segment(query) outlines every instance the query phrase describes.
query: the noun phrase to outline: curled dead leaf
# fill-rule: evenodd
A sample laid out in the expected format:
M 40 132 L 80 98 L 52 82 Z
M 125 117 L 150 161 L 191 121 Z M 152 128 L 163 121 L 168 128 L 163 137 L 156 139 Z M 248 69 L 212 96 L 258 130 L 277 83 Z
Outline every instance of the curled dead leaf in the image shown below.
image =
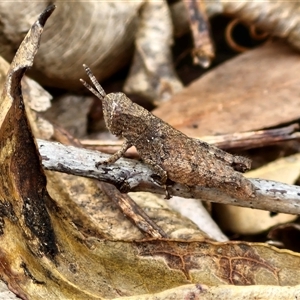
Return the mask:
M 54 1 L 54 3 L 59 2 L 59 8 L 49 22 L 44 34 L 43 41 L 30 74 L 40 83 L 44 85 L 76 90 L 81 88 L 78 78 L 86 76 L 81 67 L 84 62 L 93 68 L 95 75 L 100 81 L 107 78 L 130 62 L 133 52 L 135 42 L 136 48 L 136 57 L 133 63 L 131 74 L 128 78 L 126 88 L 135 93 L 140 93 L 151 99 L 160 98 L 180 90 L 182 86 L 173 69 L 170 48 L 172 37 L 172 25 L 168 5 L 163 1 L 142 1 L 114 2 L 97 2 L 93 1 L 81 2 L 68 2 Z M 48 1 L 41 1 L 38 6 L 35 1 L 28 1 L 19 4 L 19 9 L 15 10 L 14 4 L 7 2 L 0 3 L 0 19 L 3 26 L 0 43 L 6 46 L 0 50 L 0 54 L 8 60 L 12 59 L 15 51 L 31 24 L 35 15 L 47 6 Z M 136 86 L 135 81 L 137 70 L 147 86 L 140 85 Z M 160 29 L 155 28 L 160 23 Z M 63 68 L 60 61 L 64 61 Z M 18 22 L 13 21 L 18 18 Z

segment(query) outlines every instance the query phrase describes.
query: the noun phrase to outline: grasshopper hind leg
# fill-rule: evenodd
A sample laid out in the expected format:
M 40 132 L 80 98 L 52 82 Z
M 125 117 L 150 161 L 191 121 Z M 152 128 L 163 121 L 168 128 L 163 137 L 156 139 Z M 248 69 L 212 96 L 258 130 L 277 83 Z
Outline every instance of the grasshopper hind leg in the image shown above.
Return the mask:
M 165 199 L 170 199 L 171 197 L 171 196 L 168 191 L 166 182 L 167 182 L 168 177 L 167 176 L 167 172 L 162 168 L 158 165 L 156 164 L 151 160 L 147 159 L 143 159 L 144 162 L 149 165 L 152 169 L 160 178 L 160 185 L 162 185 L 164 187 L 165 191 Z

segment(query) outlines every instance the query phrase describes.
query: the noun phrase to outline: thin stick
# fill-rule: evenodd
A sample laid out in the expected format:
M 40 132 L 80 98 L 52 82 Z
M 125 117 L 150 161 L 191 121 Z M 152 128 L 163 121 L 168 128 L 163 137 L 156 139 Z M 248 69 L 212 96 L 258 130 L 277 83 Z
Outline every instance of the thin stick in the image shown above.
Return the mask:
M 104 182 L 99 182 L 102 191 L 119 207 L 123 214 L 127 216 L 132 223 L 144 233 L 146 233 L 149 237 L 158 238 L 168 238 L 167 234 L 154 222 L 151 219 L 134 201 L 131 197 L 126 194 L 122 194 L 115 186 Z

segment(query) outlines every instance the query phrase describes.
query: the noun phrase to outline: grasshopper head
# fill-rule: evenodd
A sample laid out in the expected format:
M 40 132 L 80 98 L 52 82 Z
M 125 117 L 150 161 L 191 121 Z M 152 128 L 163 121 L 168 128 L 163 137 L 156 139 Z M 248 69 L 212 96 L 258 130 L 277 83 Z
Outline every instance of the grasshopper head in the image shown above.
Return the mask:
M 141 124 L 141 117 L 143 116 L 144 108 L 134 103 L 123 93 L 109 93 L 103 100 L 103 110 L 105 122 L 108 128 L 111 133 L 117 136 L 122 136 L 126 138 L 130 136 L 138 135 L 144 128 L 143 124 Z
M 150 113 L 140 106 L 132 102 L 125 94 L 121 93 L 111 93 L 107 95 L 89 68 L 85 65 L 83 65 L 86 72 L 96 89 L 96 90 L 83 80 L 81 79 L 82 84 L 102 101 L 104 117 L 105 121 L 107 127 L 111 133 L 117 136 L 122 136 L 128 139 L 137 139 L 147 126 L 145 121 L 147 116 Z
M 126 97 L 126 95 L 122 93 L 110 93 L 104 98 L 102 102 L 104 118 L 107 127 L 111 133 L 117 136 L 121 136 L 123 131 L 126 130 L 124 122 L 126 123 L 130 121 L 126 119 L 126 113 L 128 109 L 132 103 L 130 99 Z

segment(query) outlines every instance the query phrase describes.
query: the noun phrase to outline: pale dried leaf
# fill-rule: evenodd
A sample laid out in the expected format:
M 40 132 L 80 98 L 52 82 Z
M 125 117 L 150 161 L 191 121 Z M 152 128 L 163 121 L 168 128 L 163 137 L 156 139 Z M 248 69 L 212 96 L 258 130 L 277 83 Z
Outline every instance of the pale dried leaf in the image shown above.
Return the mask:
M 137 204 L 144 209 L 152 220 L 158 225 L 167 233 L 168 237 L 173 239 L 198 240 L 206 239 L 210 238 L 205 229 L 195 225 L 191 219 L 185 218 L 186 216 L 178 214 L 178 213 L 171 209 L 170 201 L 167 201 L 160 196 L 154 194 L 139 192 L 141 193 L 130 193 L 130 195 Z
M 210 238 L 216 241 L 227 241 L 228 239 L 222 232 L 219 227 L 212 218 L 204 207 L 199 199 L 187 199 L 179 197 L 173 196 L 167 203 L 174 209 L 179 212 L 184 216 L 188 218 L 194 222 L 198 227 L 200 229 L 206 233 Z
M 1 280 L 0 281 L 0 299 L 3 300 L 17 300 L 20 298 L 18 297 L 8 289 L 7 285 Z
M 256 177 L 266 179 L 283 182 L 289 184 L 294 184 L 299 177 L 300 173 L 300 155 L 298 154 L 288 156 L 286 157 L 280 158 L 276 160 L 257 169 L 247 172 L 245 175 L 250 178 Z
M 186 285 L 159 293 L 128 297 L 116 298 L 113 300 L 170 300 L 177 299 L 210 300 L 212 299 L 217 300 L 229 300 L 262 299 L 283 300 L 298 299 L 300 295 L 300 286 L 281 287 L 269 285 L 251 286 L 233 286 L 231 285 L 227 286 L 221 285 L 216 287 L 199 284 L 194 285 Z

